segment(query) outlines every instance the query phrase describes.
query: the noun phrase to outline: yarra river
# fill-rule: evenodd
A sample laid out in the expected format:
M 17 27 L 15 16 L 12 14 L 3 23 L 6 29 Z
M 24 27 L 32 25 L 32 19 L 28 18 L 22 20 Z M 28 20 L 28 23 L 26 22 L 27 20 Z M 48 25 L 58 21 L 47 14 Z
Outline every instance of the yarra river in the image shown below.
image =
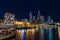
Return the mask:
M 4 39 L 7 40 L 60 40 L 59 37 L 60 39 L 60 28 L 45 28 L 47 29 L 39 28 L 34 28 L 30 29 L 16 29 L 16 35 L 11 37 L 12 38 Z
M 44 29 L 36 28 L 34 29 L 25 29 L 17 30 L 16 36 L 16 40 L 60 40 L 59 37 L 60 39 L 60 28 L 48 28 Z

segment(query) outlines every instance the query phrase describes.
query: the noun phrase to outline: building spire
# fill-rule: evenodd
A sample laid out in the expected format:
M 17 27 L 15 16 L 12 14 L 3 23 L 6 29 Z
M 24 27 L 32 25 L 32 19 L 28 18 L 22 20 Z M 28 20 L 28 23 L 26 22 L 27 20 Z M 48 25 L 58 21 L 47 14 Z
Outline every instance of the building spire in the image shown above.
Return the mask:
M 29 21 L 32 22 L 32 12 L 30 10 L 29 15 Z
M 37 18 L 38 17 L 40 17 L 40 11 L 38 10 Z

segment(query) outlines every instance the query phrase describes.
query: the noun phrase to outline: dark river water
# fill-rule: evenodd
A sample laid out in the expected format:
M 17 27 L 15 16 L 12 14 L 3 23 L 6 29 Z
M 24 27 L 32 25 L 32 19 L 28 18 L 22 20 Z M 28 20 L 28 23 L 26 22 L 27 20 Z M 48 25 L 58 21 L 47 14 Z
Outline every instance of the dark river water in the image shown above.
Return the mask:
M 16 31 L 16 35 L 15 35 L 11 37 L 3 40 L 60 40 L 59 37 L 60 39 L 60 29 L 56 28 L 45 28 L 47 29 L 40 28 L 42 29 L 38 28 L 33 28 L 35 29 L 17 29 Z
M 53 28 L 41 29 L 35 28 L 37 29 L 25 29 L 17 30 L 16 36 L 16 40 L 59 40 L 58 32 L 58 28 Z

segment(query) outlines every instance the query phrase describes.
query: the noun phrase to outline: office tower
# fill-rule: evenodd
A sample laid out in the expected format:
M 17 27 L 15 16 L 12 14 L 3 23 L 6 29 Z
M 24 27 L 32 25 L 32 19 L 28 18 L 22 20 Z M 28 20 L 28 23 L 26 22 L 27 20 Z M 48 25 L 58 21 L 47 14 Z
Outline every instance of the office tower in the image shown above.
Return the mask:
M 35 16 L 33 16 L 32 21 L 35 22 Z
M 40 16 L 40 23 L 45 23 L 45 21 L 44 16 Z
M 29 17 L 29 22 L 32 22 L 32 14 L 30 10 Z
M 51 16 L 48 16 L 47 18 L 47 22 L 48 24 L 52 24 L 53 23 L 53 19 L 52 21 Z
M 43 17 L 40 13 L 40 11 L 38 11 L 37 18 L 37 23 L 44 23 L 45 22 L 44 15 Z
M 46 23 L 50 23 L 50 16 L 48 16 L 47 19 Z
M 53 19 L 51 19 L 51 25 L 53 23 Z
M 41 14 L 40 16 L 40 11 L 38 11 L 36 22 L 39 23 L 40 23 L 40 18 Z
M 40 11 L 38 11 L 37 17 L 38 19 L 41 15 L 40 16 Z
M 40 19 L 41 14 L 40 16 L 40 11 L 38 11 L 37 18 L 38 23 Z
M 50 15 L 49 17 L 48 15 L 46 23 L 47 22 L 49 24 L 51 19 Z

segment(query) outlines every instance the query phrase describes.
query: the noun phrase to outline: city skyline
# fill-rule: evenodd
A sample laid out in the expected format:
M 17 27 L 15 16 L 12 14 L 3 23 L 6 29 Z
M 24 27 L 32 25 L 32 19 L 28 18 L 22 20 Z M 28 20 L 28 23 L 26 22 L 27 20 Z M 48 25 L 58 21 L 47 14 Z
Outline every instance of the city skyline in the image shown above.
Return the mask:
M 0 40 L 60 40 L 60 1 L 56 0 L 0 0 Z
M 51 17 L 55 20 L 54 21 L 60 22 L 60 8 L 59 4 L 60 2 L 58 1 L 59 2 L 51 0 L 50 1 L 44 0 L 46 1 L 40 0 L 42 1 L 38 0 L 37 1 L 35 0 L 28 0 L 30 1 L 26 0 L 21 0 L 17 1 L 19 0 L 13 0 L 15 1 L 9 0 L 10 1 L 6 0 L 0 0 L 0 18 L 3 19 L 4 17 L 3 16 L 5 12 L 7 12 L 12 13 L 16 15 L 16 19 L 20 20 L 18 18 L 22 19 L 20 18 L 27 18 L 25 17 L 29 18 L 27 17 L 30 10 L 32 11 L 33 15 L 36 15 L 38 10 L 40 11 L 43 16 L 47 17 L 48 16 L 53 16 Z
M 28 19 L 27 18 L 23 18 L 18 21 L 22 21 L 22 22 L 30 22 L 30 23 L 42 23 L 43 24 L 43 23 L 52 24 L 55 23 L 54 20 L 51 18 L 51 16 L 47 16 L 47 18 L 45 18 L 45 16 L 42 16 L 39 10 L 38 10 L 38 14 L 36 16 L 33 16 L 31 11 L 29 13 Z M 15 14 L 9 13 L 7 12 L 4 14 L 4 23 L 6 24 L 6 23 L 11 23 L 10 21 L 13 21 L 13 20 L 15 21 L 15 20 L 18 20 L 15 17 L 17 16 Z M 46 19 L 48 19 L 46 20 Z M 8 21 L 9 20 L 9 21 Z
M 52 18 L 54 21 L 54 18 L 53 18 L 49 15 L 45 17 L 46 16 L 42 15 L 40 11 L 38 10 L 36 15 L 33 15 L 32 11 L 30 10 L 28 14 L 29 15 L 25 14 L 28 16 L 24 16 L 25 18 L 24 17 L 23 19 L 23 14 L 21 19 L 21 17 L 18 19 L 16 19 L 16 15 L 14 13 L 15 16 L 16 21 L 17 20 L 26 19 L 30 20 L 29 19 L 31 15 L 31 20 L 33 20 L 35 18 L 36 19 L 41 16 L 43 19 L 44 17 L 44 21 L 48 20 L 48 17 Z M 4 14 L 5 15 L 5 13 L 14 14 L 13 13 L 7 12 L 5 12 Z M 3 17 L 4 17 L 5 16 L 3 16 Z M 41 20 L 40 19 L 40 21 L 41 21 Z M 58 22 L 58 21 L 57 20 L 57 22 Z

